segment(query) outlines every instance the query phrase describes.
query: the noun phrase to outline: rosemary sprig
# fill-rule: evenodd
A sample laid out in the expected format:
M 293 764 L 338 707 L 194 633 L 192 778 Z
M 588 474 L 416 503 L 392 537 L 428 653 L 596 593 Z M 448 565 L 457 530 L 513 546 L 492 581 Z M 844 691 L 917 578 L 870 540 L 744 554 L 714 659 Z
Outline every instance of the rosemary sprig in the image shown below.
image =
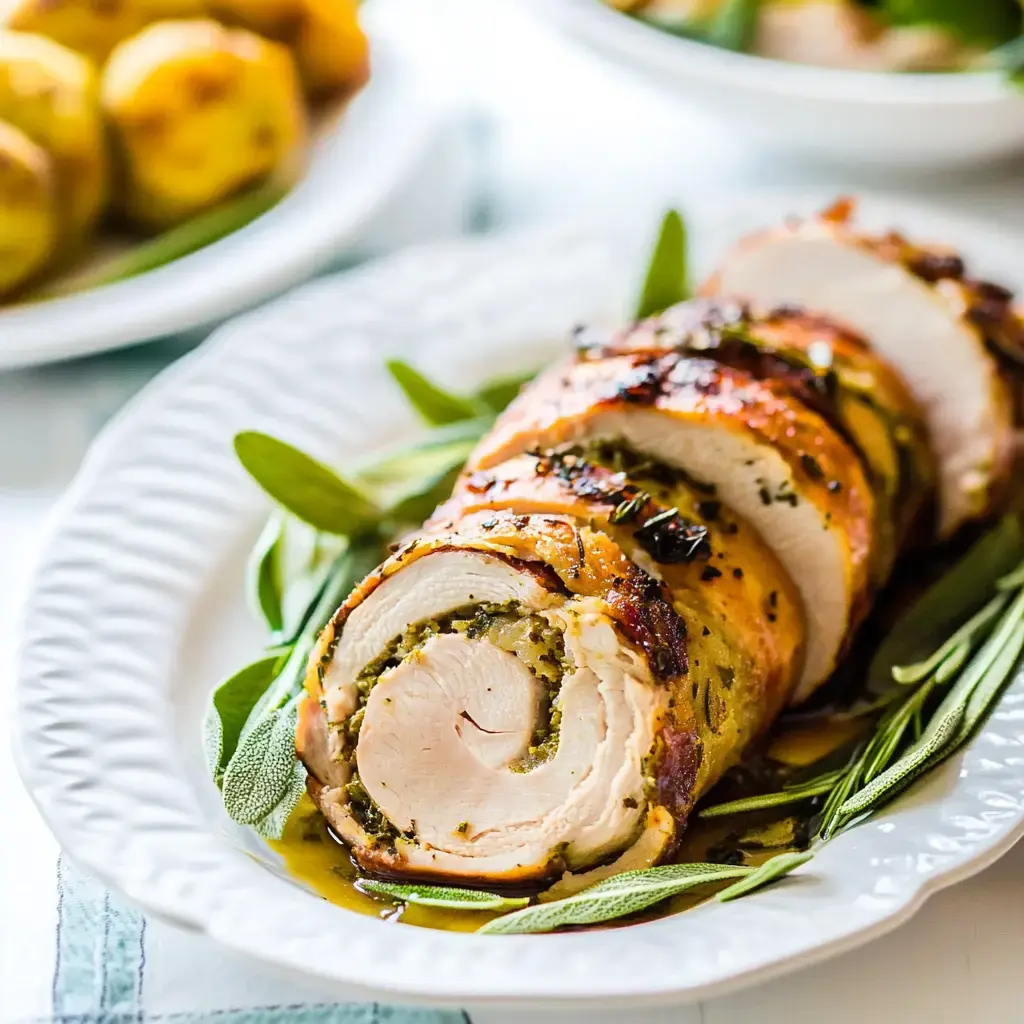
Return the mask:
M 911 664 L 891 666 L 891 675 L 898 685 L 874 703 L 878 716 L 872 735 L 855 749 L 846 766 L 774 792 L 705 808 L 699 815 L 706 818 L 760 810 L 824 797 L 819 816 L 817 835 L 823 842 L 875 811 L 903 792 L 912 782 L 950 756 L 969 739 L 1003 692 L 1024 650 L 1024 561 L 1000 576 L 998 566 L 1005 566 L 1005 556 L 1018 545 L 1019 528 L 1004 523 L 977 545 L 945 579 L 960 584 L 966 565 L 978 551 L 1002 554 L 984 561 L 990 598 L 925 657 Z M 948 613 L 958 594 L 941 594 L 942 581 L 920 601 L 930 609 L 942 603 Z M 968 599 L 976 606 L 985 594 L 974 585 Z M 912 623 L 924 620 L 917 606 L 904 619 Z M 914 644 L 914 637 L 901 637 L 901 645 Z M 961 617 L 969 615 L 970 605 L 962 610 Z

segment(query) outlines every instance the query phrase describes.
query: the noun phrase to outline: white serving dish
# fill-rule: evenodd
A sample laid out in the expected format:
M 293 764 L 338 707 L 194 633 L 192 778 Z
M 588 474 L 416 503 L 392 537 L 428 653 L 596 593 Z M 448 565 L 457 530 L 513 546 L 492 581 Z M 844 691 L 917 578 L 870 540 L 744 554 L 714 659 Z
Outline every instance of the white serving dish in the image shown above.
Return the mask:
M 706 997 L 825 958 L 881 934 L 912 915 L 930 894 L 983 868 L 1024 833 L 1024 680 L 1018 680 L 972 745 L 881 816 L 835 839 L 791 880 L 752 898 L 625 928 L 548 936 L 486 937 L 396 926 L 338 909 L 284 876 L 266 846 L 228 823 L 202 759 L 199 722 L 210 687 L 257 652 L 263 638 L 246 610 L 242 590 L 243 562 L 268 508 L 232 457 L 231 436 L 244 427 L 271 431 L 339 465 L 416 431 L 415 420 L 382 369 L 384 355 L 400 353 L 457 387 L 550 358 L 576 320 L 621 315 L 639 272 L 650 224 L 606 228 L 576 227 L 415 249 L 344 277 L 325 279 L 234 322 L 148 387 L 104 432 L 56 514 L 26 608 L 17 681 L 15 750 L 24 781 L 57 838 L 77 861 L 147 912 L 204 932 L 225 945 L 349 994 L 470 1005 L 492 1002 L 638 1006 Z M 981 272 L 1021 288 L 1018 240 L 937 212 L 874 200 L 865 204 L 865 220 L 944 239 L 962 248 Z M 727 203 L 704 200 L 689 218 L 703 270 L 737 234 L 811 205 L 790 196 L 753 194 Z
M 363 255 L 402 236 L 389 213 L 392 205 L 410 215 L 408 190 L 432 176 L 443 134 L 452 130 L 449 112 L 423 89 L 410 60 L 393 41 L 385 20 L 368 11 L 373 63 L 372 79 L 350 104 L 335 129 L 317 142 L 305 177 L 279 205 L 249 225 L 204 249 L 140 276 L 64 298 L 0 308 L 0 370 L 92 354 L 214 325 L 306 280 L 346 254 Z M 457 166 L 447 179 L 437 182 L 436 206 L 420 238 L 454 233 L 461 227 L 467 172 Z M 425 220 L 423 211 L 412 211 L 414 221 Z
M 674 36 L 624 15 L 597 0 L 530 0 L 528 6 L 540 17 L 551 22 L 573 41 L 656 82 L 664 89 L 701 106 L 753 141 L 778 149 L 791 149 L 831 161 L 931 169 L 987 162 L 1024 150 L 1024 91 L 1012 87 L 996 72 L 917 74 L 847 71 L 782 62 L 728 51 Z

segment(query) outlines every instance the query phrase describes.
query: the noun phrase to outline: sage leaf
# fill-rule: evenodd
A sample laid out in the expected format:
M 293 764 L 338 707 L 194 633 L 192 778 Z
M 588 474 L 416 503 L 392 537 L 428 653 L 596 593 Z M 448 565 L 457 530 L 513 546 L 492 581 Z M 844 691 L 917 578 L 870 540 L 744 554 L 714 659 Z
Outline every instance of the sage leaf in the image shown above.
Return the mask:
M 635 313 L 636 319 L 642 319 L 661 312 L 689 297 L 687 261 L 687 244 L 685 224 L 680 213 L 672 208 L 664 215 L 643 284 Z
M 715 898 L 721 902 L 727 902 L 747 895 L 787 875 L 797 868 L 811 860 L 813 856 L 812 851 L 804 852 L 788 852 L 777 855 L 759 866 L 750 874 L 717 893 Z
M 245 739 L 265 715 L 281 707 L 302 690 L 310 656 L 318 635 L 356 584 L 375 568 L 379 561 L 380 549 L 376 541 L 368 540 L 354 544 L 337 559 L 334 569 L 302 627 L 299 635 L 291 646 L 284 649 L 288 657 L 270 686 L 253 709 L 249 719 L 242 731 L 241 740 Z
M 823 775 L 794 786 L 772 793 L 743 798 L 707 807 L 698 812 L 698 817 L 702 819 L 720 817 L 777 807 L 802 802 L 817 796 L 829 793 L 841 779 L 847 769 L 841 769 Z
M 455 464 L 450 466 L 426 481 L 421 483 L 388 510 L 388 517 L 399 523 L 407 523 L 420 524 L 431 515 L 438 505 L 449 497 L 461 472 L 464 460 L 460 460 Z
M 703 35 L 704 41 L 721 48 L 739 52 L 748 51 L 753 40 L 760 0 L 723 0 L 713 17 L 707 25 Z
M 899 619 L 879 647 L 869 669 L 867 685 L 872 692 L 879 693 L 892 688 L 893 666 L 910 666 L 927 658 L 942 645 L 958 626 L 989 601 L 997 580 L 1014 570 L 1024 558 L 1024 534 L 1017 516 L 1008 516 L 970 548 L 968 552 Z
M 501 413 L 519 394 L 524 387 L 536 376 L 539 371 L 535 370 L 529 372 L 493 380 L 483 385 L 476 393 L 475 398 L 484 404 L 494 413 Z
M 220 785 L 226 765 L 235 752 L 242 730 L 254 707 L 276 677 L 279 664 L 279 654 L 272 653 L 244 667 L 219 685 L 212 693 L 203 719 L 203 742 L 208 767 L 212 777 Z
M 480 934 L 519 934 L 549 932 L 565 926 L 595 924 L 635 914 L 655 904 L 685 891 L 706 884 L 742 877 L 752 872 L 750 868 L 702 863 L 665 866 L 619 874 L 586 889 L 576 895 L 563 900 L 531 906 L 496 919 L 477 929 Z
M 268 816 L 286 795 L 295 773 L 296 760 L 294 740 L 297 723 L 297 696 L 286 705 L 263 716 L 241 740 L 224 773 L 222 785 L 223 802 L 228 815 L 239 824 L 252 825 Z
M 330 469 L 287 443 L 262 433 L 247 430 L 235 436 L 234 445 L 237 456 L 244 467 L 265 492 L 281 506 L 301 520 L 326 533 L 354 536 L 375 530 L 381 511 L 372 500 L 358 488 L 344 480 Z
M 282 595 L 277 573 L 276 554 L 282 531 L 282 516 L 276 515 L 269 519 L 250 556 L 246 571 L 246 590 L 252 610 L 264 620 L 271 634 L 276 634 L 283 628 Z
M 412 406 L 427 423 L 433 425 L 444 425 L 468 419 L 474 419 L 486 413 L 486 408 L 482 403 L 450 393 L 432 382 L 408 364 L 401 360 L 388 360 L 385 366 Z
M 358 887 L 371 894 L 388 896 L 397 901 L 424 906 L 456 910 L 491 910 L 520 908 L 529 905 L 529 898 L 504 897 L 498 894 L 481 891 L 438 886 L 401 884 L 365 879 L 358 883 Z
M 326 587 L 344 564 L 349 542 L 344 538 L 319 532 L 289 516 L 283 539 L 278 546 L 277 565 L 283 591 L 282 606 L 283 628 L 280 635 L 283 643 L 295 643 L 304 630 Z M 296 551 L 295 536 L 304 537 L 307 542 Z
M 269 840 L 278 840 L 282 838 L 287 823 L 306 791 L 306 773 L 305 766 L 296 760 L 288 783 L 279 801 L 269 813 L 250 826 L 261 838 Z

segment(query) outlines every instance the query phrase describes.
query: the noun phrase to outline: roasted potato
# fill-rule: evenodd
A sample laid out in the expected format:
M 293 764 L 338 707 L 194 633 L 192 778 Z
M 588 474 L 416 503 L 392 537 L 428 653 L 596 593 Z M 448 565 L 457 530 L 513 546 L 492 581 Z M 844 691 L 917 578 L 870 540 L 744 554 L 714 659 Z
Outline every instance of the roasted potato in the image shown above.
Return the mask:
M 155 21 L 171 18 L 189 18 L 201 16 L 206 12 L 206 0 L 19 0 L 4 20 L 10 28 L 44 35 L 90 58 L 101 66 L 115 46 Z
M 58 216 L 56 179 L 49 154 L 21 131 L 0 120 L 0 297 L 31 278 L 47 261 L 54 249 L 57 233 Z
M 275 174 L 289 181 L 300 167 L 307 130 L 306 114 L 294 60 L 286 48 L 243 29 L 229 29 L 211 20 L 159 22 L 115 48 L 105 69 L 102 85 L 103 108 L 115 133 L 125 180 L 125 209 L 138 224 L 154 228 L 167 227 Z
M 105 205 L 109 187 L 109 165 L 105 130 L 100 106 L 97 74 L 89 60 L 42 36 L 0 29 L 0 118 L 15 126 L 51 155 L 55 167 L 62 226 L 66 238 L 74 244 L 87 234 Z
M 288 45 L 295 53 L 307 92 L 312 96 L 353 92 L 365 83 L 369 74 L 368 42 L 358 22 L 356 0 L 208 0 L 214 16 L 243 26 Z

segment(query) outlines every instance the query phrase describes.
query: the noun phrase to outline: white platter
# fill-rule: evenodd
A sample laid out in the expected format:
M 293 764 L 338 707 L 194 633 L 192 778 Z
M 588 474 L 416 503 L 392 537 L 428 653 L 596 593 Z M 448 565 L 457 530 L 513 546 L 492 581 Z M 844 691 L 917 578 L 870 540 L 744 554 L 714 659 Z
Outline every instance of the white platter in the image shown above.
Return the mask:
M 316 144 L 306 176 L 280 204 L 246 227 L 195 253 L 137 277 L 64 298 L 0 309 L 0 370 L 82 356 L 210 326 L 302 282 L 357 245 L 372 242 L 362 236 L 422 168 L 446 116 L 434 100 L 423 92 L 409 63 L 382 28 L 374 32 L 371 19 L 373 73 L 369 84 L 351 103 L 335 129 Z
M 537 365 L 578 318 L 616 315 L 633 288 L 649 223 L 601 229 L 578 227 L 414 250 L 342 278 L 325 279 L 236 321 L 153 383 L 102 435 L 57 513 L 27 606 L 18 678 L 15 747 L 23 778 L 51 829 L 77 861 L 147 911 L 208 934 L 229 947 L 352 993 L 469 1005 L 496 1001 L 606 1005 L 696 999 L 790 970 L 867 941 L 910 917 L 928 895 L 983 868 L 1024 833 L 1024 681 L 1018 680 L 972 746 L 880 817 L 838 837 L 789 881 L 757 897 L 622 929 L 527 937 L 479 937 L 391 925 L 337 909 L 279 874 L 266 848 L 228 825 L 203 765 L 198 724 L 209 687 L 256 652 L 262 637 L 245 610 L 241 587 L 243 560 L 267 506 L 233 460 L 231 438 L 239 428 L 268 429 L 337 464 L 416 431 L 412 416 L 381 371 L 385 353 L 401 353 L 458 388 L 498 372 Z M 898 225 L 959 245 L 981 271 L 1020 288 L 1019 241 L 973 223 L 876 199 L 865 205 L 866 220 Z M 796 198 L 770 194 L 702 204 L 688 217 L 704 268 L 737 233 L 808 205 Z

